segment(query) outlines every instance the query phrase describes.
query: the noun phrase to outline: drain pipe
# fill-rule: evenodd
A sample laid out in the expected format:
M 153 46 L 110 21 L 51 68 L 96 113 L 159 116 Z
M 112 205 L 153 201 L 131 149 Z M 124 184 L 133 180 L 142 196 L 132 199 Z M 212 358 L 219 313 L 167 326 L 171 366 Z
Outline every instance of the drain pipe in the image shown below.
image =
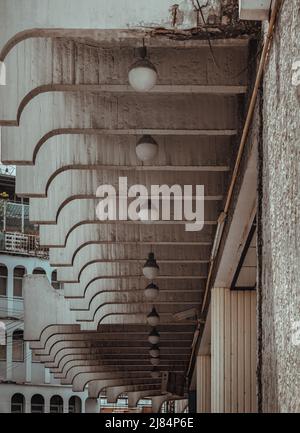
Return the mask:
M 210 263 L 203 302 L 202 304 L 201 315 L 202 316 L 205 310 L 206 304 L 211 283 L 212 273 L 216 257 L 218 253 L 228 212 L 237 178 L 239 169 L 247 139 L 253 116 L 259 88 L 267 61 L 268 55 L 270 49 L 277 16 L 282 4 L 284 0 L 277 0 L 272 10 L 265 42 L 262 51 L 254 85 L 247 114 L 237 155 L 231 180 L 228 191 L 224 208 L 219 217 L 210 259 Z M 201 326 L 203 326 L 203 321 L 199 320 L 194 336 L 192 347 L 192 351 L 187 372 L 187 376 L 189 376 L 193 363 L 195 352 L 200 335 Z

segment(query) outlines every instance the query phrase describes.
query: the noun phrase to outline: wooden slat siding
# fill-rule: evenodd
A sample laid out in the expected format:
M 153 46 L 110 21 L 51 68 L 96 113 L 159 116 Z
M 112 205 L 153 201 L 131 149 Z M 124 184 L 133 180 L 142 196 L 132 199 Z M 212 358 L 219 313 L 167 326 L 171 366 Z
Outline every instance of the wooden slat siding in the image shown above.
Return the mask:
M 211 408 L 213 413 L 219 412 L 219 322 L 219 294 L 220 288 L 214 288 L 212 292 L 212 313 L 211 317 L 212 323 L 212 355 L 211 376 L 211 384 L 212 382 L 211 397 L 212 401 Z
M 205 374 L 206 380 L 205 385 L 206 383 L 205 390 L 205 402 L 206 406 L 205 407 L 205 411 L 209 413 L 211 412 L 211 356 L 207 356 L 205 362 Z
M 214 408 L 215 406 L 214 402 L 215 394 L 214 390 L 215 386 L 214 370 L 215 370 L 214 366 L 215 358 L 215 350 L 214 346 L 215 342 L 215 326 L 213 326 L 214 321 L 215 317 L 215 313 L 214 309 L 215 309 L 214 303 L 215 293 L 214 289 L 212 289 L 211 296 L 211 411 L 214 412 Z
M 244 411 L 244 352 L 244 298 L 245 293 L 239 292 L 238 295 L 238 319 L 237 323 L 238 329 L 238 340 L 237 344 L 238 348 L 238 369 L 237 373 L 238 377 L 238 413 L 243 413 Z
M 224 344 L 225 345 L 224 350 L 225 359 L 224 360 L 224 379 L 225 383 L 224 388 L 224 394 L 225 402 L 224 409 L 225 413 L 231 413 L 231 379 L 232 381 L 231 372 L 231 323 L 230 319 L 231 315 L 231 293 L 228 289 L 224 291 L 225 297 L 225 314 L 224 323 L 225 327 Z
M 215 345 L 214 351 L 215 355 L 214 366 L 215 387 L 214 391 L 215 399 L 215 403 L 214 412 L 219 412 L 219 316 L 220 318 L 219 311 L 219 289 L 216 290 L 215 301 L 215 338 L 214 347 Z
M 229 289 L 215 288 L 212 295 L 212 339 L 211 343 L 212 351 L 212 362 L 211 366 L 212 382 L 212 412 L 231 412 L 235 413 L 256 412 L 256 299 L 256 295 L 255 291 L 230 291 Z
M 220 287 L 219 302 L 219 359 L 219 412 L 224 412 L 224 402 L 225 396 L 224 391 L 224 381 L 225 377 L 224 364 L 224 359 L 225 347 L 224 343 L 225 335 L 225 328 L 224 330 L 225 318 L 224 310 L 225 304 L 225 290 Z
M 245 359 L 244 363 L 245 367 L 245 372 L 244 395 L 244 411 L 248 413 L 251 412 L 251 292 L 247 291 L 244 296 L 245 300 L 244 305 L 244 315 L 245 319 L 244 321 L 245 325 L 244 334 L 244 355 Z
M 197 358 L 197 413 L 209 413 L 211 410 L 211 370 L 210 365 L 211 359 L 210 355 L 199 355 Z
M 256 313 L 257 309 L 257 303 L 256 305 L 257 299 L 256 293 L 254 290 L 251 294 L 251 342 L 250 340 L 251 346 L 251 412 L 256 413 L 257 411 L 257 392 L 256 387 L 257 381 L 256 377 L 257 359 L 257 345 L 256 347 L 257 341 L 257 317 Z
M 237 411 L 238 391 L 237 393 L 238 387 L 237 367 L 238 361 L 237 343 L 238 321 L 237 311 L 238 303 L 237 305 L 238 297 L 238 292 L 232 290 L 231 295 L 231 354 L 231 412 L 236 413 Z
M 196 365 L 196 391 L 197 393 L 196 398 L 196 402 L 197 408 L 196 406 L 197 413 L 201 413 L 202 412 L 203 388 L 203 381 L 202 377 L 201 360 L 201 356 L 197 356 Z
M 214 289 L 212 295 L 212 301 L 213 301 L 211 318 L 212 322 L 212 367 L 211 372 L 212 394 L 212 412 L 216 412 L 216 389 L 217 375 L 215 374 L 216 370 L 216 362 L 217 364 L 216 357 L 217 355 L 216 350 L 217 342 L 216 344 L 217 331 L 216 333 L 217 323 L 217 304 L 216 306 L 217 298 L 217 289 Z

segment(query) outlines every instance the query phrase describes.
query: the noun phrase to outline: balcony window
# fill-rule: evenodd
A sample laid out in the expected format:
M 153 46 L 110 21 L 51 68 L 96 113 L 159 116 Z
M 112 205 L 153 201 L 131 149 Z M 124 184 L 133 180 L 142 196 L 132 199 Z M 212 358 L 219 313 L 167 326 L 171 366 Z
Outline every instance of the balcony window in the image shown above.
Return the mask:
M 56 395 L 54 396 L 52 396 L 50 400 L 50 413 L 63 413 L 63 400 L 60 396 Z
M 24 345 L 23 330 L 17 330 L 13 332 L 12 354 L 12 360 L 15 361 L 24 361 Z
M 81 413 L 81 399 L 77 396 L 72 396 L 69 400 L 69 413 Z
M 6 361 L 6 326 L 4 322 L 0 321 L 0 360 L 2 361 Z
M 0 264 L 0 296 L 6 296 L 7 292 L 7 277 L 8 273 L 7 268 L 4 264 Z
M 60 290 L 61 288 L 61 283 L 57 281 L 57 272 L 56 270 L 52 272 L 51 277 L 51 283 L 53 288 L 57 290 Z
M 32 274 L 37 275 L 46 275 L 46 271 L 44 269 L 40 268 L 35 268 L 32 273 Z
M 26 269 L 22 266 L 18 266 L 14 268 L 14 280 L 13 293 L 14 297 L 22 297 L 23 295 L 22 287 L 23 281 L 23 276 L 25 275 L 26 271 Z
M 24 413 L 25 405 L 25 399 L 23 395 L 18 393 L 16 394 L 14 394 L 11 399 L 11 412 L 14 413 Z
M 31 413 L 44 413 L 44 399 L 42 395 L 37 394 L 31 397 Z

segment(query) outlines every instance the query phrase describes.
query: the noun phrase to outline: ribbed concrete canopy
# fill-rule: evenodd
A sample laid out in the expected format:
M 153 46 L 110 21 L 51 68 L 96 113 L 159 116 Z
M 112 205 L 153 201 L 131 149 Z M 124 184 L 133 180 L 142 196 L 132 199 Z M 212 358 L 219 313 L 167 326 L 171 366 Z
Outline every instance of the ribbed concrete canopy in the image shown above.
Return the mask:
M 64 384 L 72 384 L 74 390 L 81 391 L 88 383 L 90 397 L 98 397 L 105 389 L 111 402 L 124 392 L 132 392 L 132 405 L 141 396 L 159 396 L 161 379 L 152 379 L 148 337 L 151 329 L 145 319 L 154 304 L 145 298 L 144 289 L 149 282 L 143 275 L 142 268 L 151 250 L 161 270 L 154 282 L 159 286 L 159 296 L 154 305 L 159 314 L 160 356 L 159 371 L 171 371 L 185 375 L 190 360 L 193 337 L 202 303 L 217 220 L 221 212 L 235 157 L 248 86 L 247 66 L 250 40 L 255 31 L 255 25 L 234 24 L 235 7 L 218 34 L 216 25 L 209 29 L 212 49 L 202 25 L 193 35 L 189 29 L 196 26 L 194 11 L 178 26 L 170 21 L 170 1 L 133 2 L 135 7 L 118 11 L 114 27 L 105 1 L 59 1 L 57 15 L 52 2 L 30 0 L 31 11 L 38 7 L 36 17 L 42 17 L 40 29 L 24 9 L 13 18 L 14 1 L 1 1 L 0 12 L 2 62 L 6 63 L 6 86 L 0 86 L 2 138 L 2 162 L 17 165 L 17 194 L 30 198 L 30 219 L 40 225 L 40 244 L 49 248 L 50 260 L 64 289 L 56 292 L 42 276 L 27 276 L 25 284 L 25 336 L 40 359 Z M 200 232 L 185 231 L 185 221 L 154 221 L 148 224 L 140 221 L 99 221 L 96 214 L 98 186 L 105 184 L 117 186 L 119 178 L 127 176 L 128 185 L 205 185 L 204 226 Z M 143 37 L 151 60 L 158 72 L 157 85 L 148 93 L 136 93 L 128 84 L 128 71 L 135 59 L 135 48 L 141 45 Z M 136 156 L 135 145 L 143 134 L 150 134 L 158 144 L 158 153 L 152 162 L 141 162 Z M 11 12 L 13 26 L 9 29 L 1 23 L 2 7 Z M 121 3 L 113 1 L 110 6 L 114 12 Z M 71 2 L 77 12 L 69 14 Z M 179 314 L 186 310 L 194 312 L 189 315 Z M 146 14 L 135 22 L 132 17 Z M 21 23 L 18 16 L 25 17 Z

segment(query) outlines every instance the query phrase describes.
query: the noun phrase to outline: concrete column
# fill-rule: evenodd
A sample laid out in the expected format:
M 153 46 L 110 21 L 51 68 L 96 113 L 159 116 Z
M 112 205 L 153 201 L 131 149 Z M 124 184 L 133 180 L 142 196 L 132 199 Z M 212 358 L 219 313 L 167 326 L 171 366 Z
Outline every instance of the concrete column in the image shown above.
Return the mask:
M 46 396 L 44 402 L 44 413 L 50 413 L 50 397 L 48 396 Z
M 197 413 L 207 413 L 211 412 L 211 355 L 199 355 L 197 358 L 196 370 L 197 378 Z
M 31 382 L 32 374 L 32 353 L 30 349 L 29 344 L 27 341 L 25 344 L 25 365 L 26 377 L 25 381 L 27 382 Z
M 28 398 L 28 396 L 24 395 L 25 401 L 25 405 L 24 412 L 27 413 L 31 413 L 31 398 Z
M 6 347 L 6 380 L 11 380 L 12 378 L 12 338 L 12 334 L 10 333 L 11 334 L 7 334 L 6 341 L 7 342 Z
M 81 413 L 86 413 L 85 399 L 84 401 L 84 399 L 80 397 L 81 401 Z
M 69 398 L 63 398 L 63 413 L 68 413 L 69 411 Z
M 45 384 L 49 384 L 51 381 L 51 374 L 49 369 L 47 368 L 45 368 L 44 375 L 44 380 Z
M 215 288 L 212 291 L 211 308 L 211 412 L 240 413 L 257 411 L 256 396 L 256 291 L 234 291 L 222 288 Z
M 13 268 L 9 267 L 8 266 L 7 285 L 7 313 L 9 316 L 13 316 L 14 315 L 13 312 L 14 303 L 13 296 Z
M 160 395 L 162 396 L 158 396 L 152 397 L 152 413 L 160 413 L 161 411 L 162 406 L 164 402 L 168 399 L 168 396 L 166 395 Z
M 85 402 L 85 412 L 88 413 L 99 413 L 99 408 L 98 399 L 91 398 L 87 398 Z

